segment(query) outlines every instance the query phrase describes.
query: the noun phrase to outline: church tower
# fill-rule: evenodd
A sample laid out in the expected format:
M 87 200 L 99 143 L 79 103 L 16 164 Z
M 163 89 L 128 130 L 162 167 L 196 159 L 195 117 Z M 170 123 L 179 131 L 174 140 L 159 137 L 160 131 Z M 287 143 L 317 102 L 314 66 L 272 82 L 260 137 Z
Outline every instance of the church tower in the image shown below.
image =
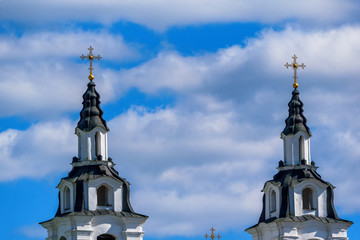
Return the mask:
M 135 213 L 131 206 L 129 196 L 130 186 L 129 182 L 119 176 L 118 172 L 114 168 L 114 164 L 112 160 L 108 155 L 108 143 L 107 134 L 109 131 L 106 122 L 103 118 L 103 112 L 100 107 L 100 96 L 95 87 L 94 78 L 92 74 L 92 60 L 96 59 L 100 60 L 100 56 L 94 57 L 92 53 L 93 48 L 90 45 L 90 52 L 88 56 L 81 55 L 82 59 L 89 59 L 90 63 L 90 74 L 87 89 L 83 96 L 83 107 L 80 114 L 80 119 L 75 129 L 75 133 L 78 138 L 78 156 L 73 158 L 72 164 L 72 168 L 67 177 L 62 178 L 57 187 L 59 190 L 59 206 L 57 211 L 55 217 L 50 220 L 40 223 L 48 232 L 47 240 L 143 240 L 143 233 L 142 227 L 148 216 Z
M 284 160 L 279 162 L 278 168 L 278 173 L 274 176 L 272 180 L 266 182 L 261 192 L 264 192 L 262 213 L 257 224 L 245 230 L 252 235 L 253 240 L 347 240 L 347 229 L 352 225 L 351 221 L 340 219 L 337 214 L 334 205 L 334 195 L 333 190 L 335 187 L 330 183 L 322 179 L 317 172 L 317 168 L 314 161 L 311 160 L 310 145 L 311 132 L 307 125 L 307 121 L 303 113 L 303 104 L 299 97 L 296 71 L 298 67 L 304 68 L 305 64 L 299 65 L 296 62 L 296 55 L 293 56 L 294 62 L 291 64 L 286 63 L 285 66 L 294 68 L 294 89 L 292 93 L 292 97 L 289 103 L 289 116 L 285 121 L 286 125 L 281 134 L 281 139 L 283 140 Z

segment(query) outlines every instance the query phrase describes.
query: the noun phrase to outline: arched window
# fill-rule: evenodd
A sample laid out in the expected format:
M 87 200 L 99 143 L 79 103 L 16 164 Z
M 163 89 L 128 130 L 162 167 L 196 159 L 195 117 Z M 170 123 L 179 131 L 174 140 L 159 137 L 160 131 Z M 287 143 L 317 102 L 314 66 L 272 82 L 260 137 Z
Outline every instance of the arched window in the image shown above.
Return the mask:
M 100 132 L 96 132 L 95 137 L 95 155 L 96 157 L 101 154 L 101 137 Z
M 70 209 L 70 189 L 67 187 L 65 187 L 63 193 L 63 207 L 65 211 Z
M 303 209 L 308 210 L 314 209 L 313 194 L 313 193 L 312 189 L 308 188 L 305 188 L 302 192 L 303 208 Z
M 62 236 L 62 238 L 61 236 L 59 240 L 66 240 L 66 238 Z
M 98 235 L 97 240 L 115 240 L 117 239 L 113 236 L 109 234 L 103 234 L 99 236 Z
M 97 190 L 97 205 L 100 206 L 109 206 L 108 195 L 108 190 L 106 186 L 100 186 Z
M 270 212 L 275 212 L 276 210 L 276 194 L 274 190 L 271 190 L 270 197 Z
M 300 136 L 299 141 L 299 161 L 302 162 L 300 161 L 304 159 L 304 137 L 302 136 Z

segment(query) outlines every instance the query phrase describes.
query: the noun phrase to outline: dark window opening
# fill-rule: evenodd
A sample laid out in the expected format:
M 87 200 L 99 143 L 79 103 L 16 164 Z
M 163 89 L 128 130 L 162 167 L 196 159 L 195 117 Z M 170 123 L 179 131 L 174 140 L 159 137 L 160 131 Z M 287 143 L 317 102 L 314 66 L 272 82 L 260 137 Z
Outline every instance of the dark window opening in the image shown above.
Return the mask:
M 272 190 L 270 196 L 270 212 L 275 212 L 276 210 L 276 194 L 274 190 Z
M 108 190 L 106 186 L 102 186 L 97 189 L 97 205 L 100 206 L 111 206 L 109 202 L 108 195 Z
M 313 192 L 312 189 L 309 188 L 305 188 L 302 192 L 303 208 L 303 209 L 307 210 L 311 210 L 315 209 L 314 206 L 313 196 Z
M 96 157 L 101 154 L 101 137 L 99 132 L 96 132 L 95 137 L 95 155 Z
M 113 236 L 108 234 L 103 234 L 99 236 L 98 235 L 97 240 L 115 240 L 117 239 Z
M 63 194 L 63 202 L 64 210 L 69 210 L 70 208 L 70 189 L 67 187 L 65 187 Z
M 300 136 L 299 141 L 299 161 L 301 162 L 304 158 L 304 137 L 302 136 Z

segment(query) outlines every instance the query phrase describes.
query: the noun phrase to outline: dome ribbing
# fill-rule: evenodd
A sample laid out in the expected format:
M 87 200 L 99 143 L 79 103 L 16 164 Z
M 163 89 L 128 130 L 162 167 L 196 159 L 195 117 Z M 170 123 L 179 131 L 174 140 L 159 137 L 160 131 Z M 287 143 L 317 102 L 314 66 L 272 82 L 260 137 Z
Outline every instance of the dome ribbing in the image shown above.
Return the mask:
M 88 86 L 87 91 L 84 93 L 83 98 L 83 108 L 80 113 L 80 119 L 76 127 L 84 131 L 90 131 L 96 127 L 101 127 L 109 131 L 106 122 L 103 118 L 103 112 L 100 107 L 100 94 L 96 91 L 95 87 L 96 85 L 93 81 L 89 82 L 87 86 Z
M 306 124 L 307 120 L 303 114 L 303 104 L 299 97 L 299 92 L 296 88 L 292 93 L 292 98 L 288 104 L 289 108 L 289 115 L 288 117 L 285 121 L 286 125 L 282 133 L 285 135 L 294 134 L 295 134 L 299 131 L 302 131 L 308 133 L 311 137 L 311 133 L 309 128 Z

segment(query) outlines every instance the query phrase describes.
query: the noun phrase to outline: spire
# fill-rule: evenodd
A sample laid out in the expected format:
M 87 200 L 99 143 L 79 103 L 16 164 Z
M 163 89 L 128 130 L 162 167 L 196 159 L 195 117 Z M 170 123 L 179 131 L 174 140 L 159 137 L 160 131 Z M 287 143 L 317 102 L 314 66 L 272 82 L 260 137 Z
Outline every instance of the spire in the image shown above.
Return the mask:
M 103 112 L 100 107 L 100 94 L 96 91 L 95 87 L 96 85 L 93 81 L 94 77 L 92 74 L 93 67 L 92 66 L 92 61 L 96 58 L 99 62 L 101 58 L 100 55 L 94 57 L 92 52 L 93 48 L 91 46 L 87 49 L 89 50 L 89 54 L 85 57 L 83 53 L 80 57 L 83 60 L 88 58 L 90 65 L 89 71 L 90 70 L 89 80 L 88 87 L 87 91 L 83 94 L 83 108 L 80 114 L 80 119 L 78 123 L 77 128 L 78 128 L 84 131 L 90 131 L 96 127 L 101 127 L 106 130 L 109 131 L 105 120 L 102 118 Z
M 100 107 L 100 94 L 96 91 L 95 87 L 96 85 L 94 82 L 90 81 L 87 86 L 89 87 L 87 89 L 83 96 L 83 108 L 81 112 L 80 113 L 80 119 L 76 127 L 84 131 L 90 131 L 96 127 L 101 127 L 108 131 L 109 131 L 106 122 L 103 118 L 103 112 Z
M 311 133 L 309 128 L 306 124 L 307 120 L 303 114 L 303 104 L 299 97 L 299 92 L 296 88 L 292 93 L 292 97 L 289 103 L 288 102 L 289 110 L 289 115 L 287 119 L 285 121 L 286 125 L 282 133 L 285 135 L 294 134 L 295 134 L 299 131 L 302 131 L 308 133 L 311 137 Z
M 294 90 L 292 93 L 292 98 L 288 104 L 289 108 L 289 117 L 285 120 L 286 126 L 282 133 L 285 135 L 294 134 L 294 136 L 297 132 L 302 131 L 308 133 L 311 137 L 311 133 L 309 128 L 307 127 L 306 122 L 307 121 L 303 114 L 303 108 L 302 110 L 303 104 L 299 97 L 299 92 L 297 89 L 299 85 L 298 86 L 297 79 L 298 79 L 297 72 L 298 67 L 301 67 L 303 70 L 306 66 L 303 62 L 300 66 L 296 61 L 297 57 L 294 53 L 293 60 L 294 61 L 290 64 L 287 62 L 285 65 L 286 68 L 290 67 L 293 68 L 294 74 L 293 79 L 294 77 L 294 85 L 293 83 Z

